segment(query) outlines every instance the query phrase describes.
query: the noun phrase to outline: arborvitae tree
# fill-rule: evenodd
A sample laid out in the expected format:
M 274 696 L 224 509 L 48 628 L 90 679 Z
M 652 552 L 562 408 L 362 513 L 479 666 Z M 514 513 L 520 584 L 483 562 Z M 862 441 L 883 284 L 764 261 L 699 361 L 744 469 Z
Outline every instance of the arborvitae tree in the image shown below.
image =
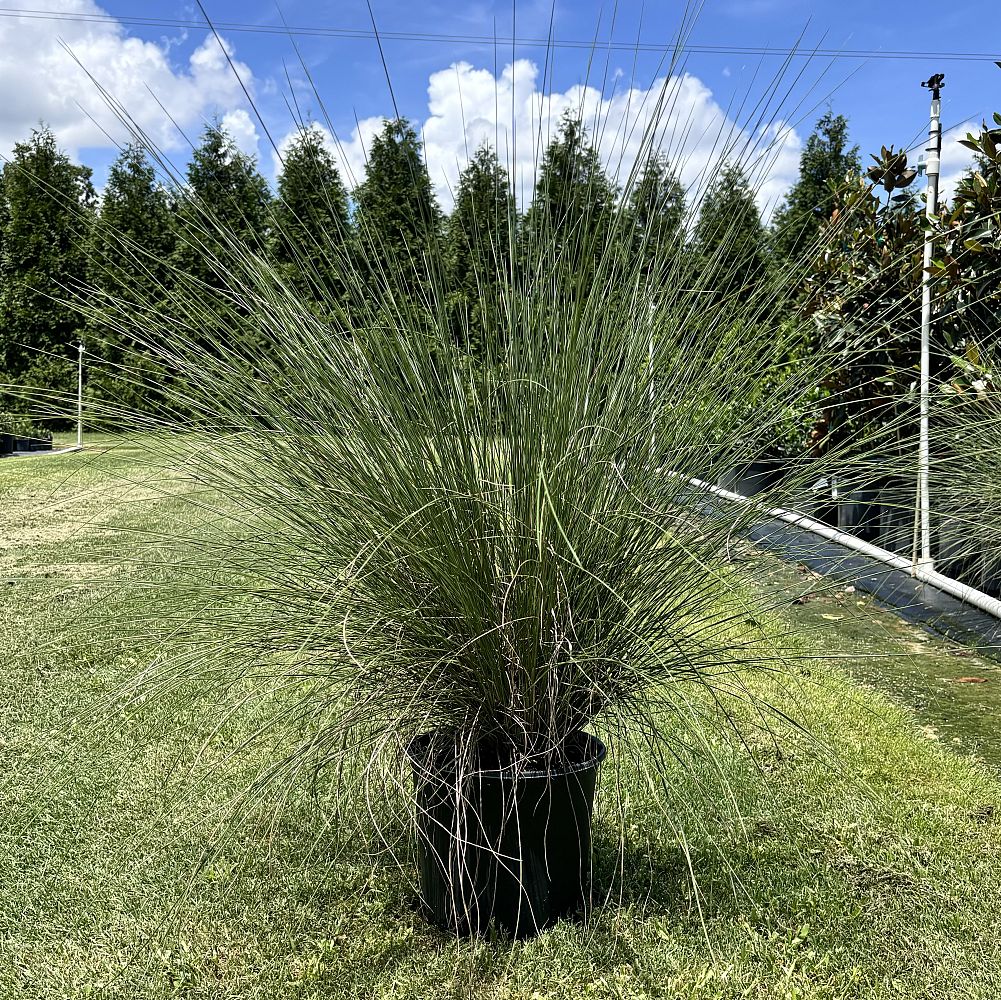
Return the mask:
M 551 246 L 559 252 L 569 252 L 580 256 L 581 263 L 588 261 L 593 265 L 604 253 L 615 212 L 617 190 L 602 169 L 598 151 L 589 141 L 586 129 L 579 116 L 567 111 L 562 117 L 556 134 L 545 150 L 532 202 L 525 216 L 522 229 L 525 249 L 531 255 L 532 245 Z
M 0 379 L 26 390 L 12 405 L 24 407 L 34 391 L 68 394 L 75 392 L 77 351 L 72 343 L 80 338 L 81 316 L 68 301 L 69 291 L 87 281 L 87 244 L 96 199 L 89 168 L 76 165 L 58 147 L 52 131 L 45 126 L 33 131 L 29 141 L 17 144 L 2 173 L 3 235 L 0 257 Z
M 273 254 L 292 282 L 326 312 L 342 290 L 349 230 L 348 196 L 333 157 L 325 145 L 323 134 L 316 127 L 308 127 L 297 134 L 284 154 L 284 161 L 278 181 L 278 197 L 274 205 Z
M 485 344 L 496 341 L 485 334 L 497 315 L 495 294 L 500 278 L 511 267 L 511 239 L 516 220 L 516 207 L 507 171 L 500 163 L 494 150 L 485 144 L 478 148 L 459 178 L 454 209 L 447 226 L 448 246 L 449 286 L 453 309 L 459 313 L 456 320 L 460 342 L 481 358 Z
M 718 300 L 735 296 L 746 302 L 758 292 L 767 272 L 765 233 L 750 185 L 741 167 L 734 163 L 725 163 L 702 201 L 693 241 L 702 287 Z
M 631 245 L 630 249 L 647 275 L 652 276 L 668 264 L 682 252 L 685 236 L 684 224 L 686 208 L 684 188 L 663 155 L 650 155 L 635 183 L 622 209 L 625 219 L 624 232 Z
M 93 248 L 95 267 L 95 283 L 110 293 L 120 294 L 141 284 L 147 292 L 151 282 L 166 288 L 169 271 L 169 259 L 175 244 L 168 193 L 157 180 L 155 170 L 141 145 L 129 145 L 111 166 L 94 230 Z
M 174 261 L 181 270 L 213 287 L 219 287 L 222 275 L 226 273 L 228 252 L 210 236 L 212 227 L 217 225 L 221 231 L 238 240 L 251 250 L 262 251 L 266 245 L 271 197 L 267 182 L 258 170 L 255 159 L 239 150 L 220 123 L 214 122 L 205 127 L 201 144 L 194 152 L 187 171 L 187 187 L 178 198 L 178 243 Z
M 111 166 L 92 240 L 92 280 L 97 289 L 115 299 L 147 302 L 168 296 L 170 283 L 170 259 L 176 245 L 168 194 L 157 180 L 155 170 L 141 145 L 129 145 Z M 150 409 L 149 386 L 154 383 L 140 346 L 132 341 L 124 342 L 115 330 L 93 329 L 87 349 L 102 358 L 105 363 L 89 367 L 87 392 L 90 398 L 129 409 Z
M 827 111 L 818 121 L 801 154 L 799 178 L 787 195 L 784 205 L 776 212 L 772 225 L 772 240 L 776 251 L 784 260 L 793 263 L 804 253 L 808 252 L 815 241 L 822 223 L 830 218 L 836 201 L 831 182 L 837 184 L 860 172 L 859 146 L 848 147 L 848 123 L 844 116 Z
M 359 267 L 368 272 L 378 290 L 402 282 L 404 287 L 413 290 L 427 281 L 428 246 L 440 236 L 441 215 L 422 154 L 422 145 L 414 129 L 405 118 L 386 120 L 381 133 L 373 139 L 369 152 L 365 178 L 354 193 L 356 208 L 355 220 L 359 255 Z

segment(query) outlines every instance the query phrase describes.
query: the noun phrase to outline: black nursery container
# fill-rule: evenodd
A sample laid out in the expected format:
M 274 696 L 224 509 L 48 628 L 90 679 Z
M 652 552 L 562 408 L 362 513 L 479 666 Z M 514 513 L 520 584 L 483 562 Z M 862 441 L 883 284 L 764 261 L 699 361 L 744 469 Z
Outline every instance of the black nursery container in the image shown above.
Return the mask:
M 855 535 L 863 540 L 873 542 L 878 538 L 882 511 L 881 496 L 885 484 L 881 479 L 871 482 L 840 489 L 836 509 L 836 526 Z
M 407 752 L 413 768 L 416 794 L 418 857 L 422 895 L 431 923 L 460 935 L 485 933 L 492 925 L 516 937 L 529 937 L 582 909 L 590 894 L 591 822 L 598 769 L 607 748 L 592 734 L 578 733 L 567 762 L 559 767 L 500 767 L 463 775 L 460 796 L 454 756 L 442 753 L 429 733 L 413 740 Z
M 753 496 L 774 488 L 779 484 L 788 470 L 787 463 L 779 458 L 762 458 L 734 467 L 718 478 L 718 484 L 721 488 L 747 496 Z
M 3 435 L 10 438 L 10 452 L 19 452 L 23 453 L 27 452 L 44 451 L 52 450 L 52 437 L 13 436 Z M 5 453 L 0 442 L 0 454 Z

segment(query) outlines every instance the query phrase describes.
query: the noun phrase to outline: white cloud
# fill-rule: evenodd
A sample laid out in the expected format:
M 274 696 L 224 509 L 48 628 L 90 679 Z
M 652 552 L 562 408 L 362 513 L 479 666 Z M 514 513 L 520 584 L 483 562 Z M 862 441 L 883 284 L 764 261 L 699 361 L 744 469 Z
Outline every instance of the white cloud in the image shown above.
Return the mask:
M 625 181 L 638 155 L 654 143 L 668 156 L 693 196 L 697 196 L 714 165 L 725 155 L 742 162 L 749 173 L 766 217 L 797 176 L 801 142 L 795 131 L 780 121 L 750 133 L 729 118 L 700 79 L 688 74 L 654 81 L 650 88 L 622 88 L 605 96 L 595 87 L 576 85 L 563 92 L 542 93 L 538 87 L 539 68 L 529 60 L 518 60 L 506 66 L 497 78 L 492 72 L 461 61 L 430 75 L 428 89 L 428 115 L 421 128 L 430 175 L 442 205 L 449 209 L 460 172 L 469 155 L 482 141 L 493 145 L 510 172 L 522 207 L 531 199 L 538 162 L 564 111 L 579 113 L 587 123 L 607 171 L 621 183 Z M 339 148 L 331 139 L 331 147 L 345 171 L 350 187 L 364 176 L 364 151 L 383 121 L 377 117 L 361 121 Z
M 774 210 L 780 205 L 789 189 L 799 177 L 799 166 L 803 143 L 794 129 L 785 122 L 778 121 L 759 129 L 756 141 L 747 147 L 750 160 L 754 166 L 751 175 L 755 188 L 756 198 L 765 222 L 769 221 Z
M 962 175 L 973 163 L 973 152 L 959 144 L 961 140 L 966 138 L 967 133 L 980 134 L 981 124 L 970 121 L 943 132 L 939 190 L 939 201 L 951 199 L 956 186 Z
M 546 94 L 539 88 L 539 67 L 524 58 L 508 65 L 498 74 L 461 61 L 431 75 L 428 82 L 428 114 L 420 126 L 431 177 L 443 206 L 449 208 L 457 179 L 469 153 L 484 140 L 493 144 L 510 169 L 521 205 L 530 200 L 540 157 L 565 109 L 583 114 L 609 173 L 623 182 L 650 131 L 696 196 L 707 171 L 725 151 L 749 167 L 765 215 L 796 176 L 801 140 L 781 122 L 752 134 L 730 119 L 701 80 L 688 74 L 655 81 L 649 89 L 624 87 L 616 73 L 616 89 L 606 95 L 593 87 L 579 85 Z M 0 153 L 6 153 L 41 120 L 50 125 L 72 156 L 85 147 L 106 147 L 129 137 L 88 79 L 85 68 L 163 150 L 186 149 L 170 118 L 194 140 L 206 117 L 218 113 L 241 149 L 257 154 L 260 139 L 240 84 L 214 36 L 209 32 L 182 66 L 171 61 L 176 49 L 170 40 L 152 42 L 129 36 L 122 25 L 111 19 L 89 22 L 10 17 L 0 19 Z M 382 126 L 381 117 L 362 119 L 340 143 L 326 135 L 349 187 L 363 179 L 367 145 Z M 61 0 L 60 11 L 79 14 L 105 14 L 93 0 Z M 224 43 L 242 80 L 253 93 L 257 82 L 248 66 L 237 61 L 232 49 Z
M 258 146 L 259 138 L 255 123 L 247 111 L 242 109 L 238 109 L 226 113 L 221 120 L 221 125 L 233 139 L 237 147 L 243 152 L 254 157 L 258 156 Z
M 175 67 L 169 58 L 172 42 L 153 43 L 129 36 L 121 25 L 112 20 L 93 22 L 67 20 L 55 24 L 47 19 L 4 17 L 0 21 L 0 153 L 6 154 L 42 120 L 52 127 L 60 143 L 74 155 L 84 146 L 106 147 L 129 137 L 87 76 L 87 70 L 159 146 L 165 149 L 183 149 L 183 141 L 156 100 L 160 101 L 182 129 L 196 131 L 210 114 L 235 110 L 246 103 L 242 90 L 217 42 L 210 33 L 195 50 L 184 67 Z M 67 13 L 106 15 L 92 0 L 61 0 L 47 5 Z M 233 60 L 244 82 L 252 89 L 255 81 L 248 66 Z

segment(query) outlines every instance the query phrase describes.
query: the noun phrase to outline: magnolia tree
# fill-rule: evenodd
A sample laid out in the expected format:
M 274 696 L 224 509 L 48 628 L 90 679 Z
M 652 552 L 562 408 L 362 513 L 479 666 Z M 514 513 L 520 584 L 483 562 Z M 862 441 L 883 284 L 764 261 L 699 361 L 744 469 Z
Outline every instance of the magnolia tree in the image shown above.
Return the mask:
M 919 200 L 908 190 L 915 176 L 902 154 L 884 146 L 866 176 L 850 176 L 830 185 L 832 215 L 820 228 L 823 252 L 810 255 L 802 306 L 813 319 L 810 349 L 826 351 L 832 363 L 821 381 L 827 403 L 813 434 L 818 448 L 828 448 L 870 426 L 879 426 L 896 419 L 912 395 L 920 325 L 920 293 L 923 232 Z
M 942 248 L 933 265 L 933 273 L 944 290 L 944 318 L 938 325 L 945 325 L 952 341 L 959 350 L 954 356 L 957 365 L 949 381 L 957 391 L 966 383 L 977 393 L 1001 390 L 997 372 L 991 363 L 997 361 L 995 346 L 998 338 L 1001 291 L 998 276 L 1001 271 L 1001 114 L 994 114 L 992 126 L 984 124 L 979 134 L 970 133 L 960 142 L 974 153 L 974 163 L 958 183 L 950 206 L 941 208 L 936 235 Z

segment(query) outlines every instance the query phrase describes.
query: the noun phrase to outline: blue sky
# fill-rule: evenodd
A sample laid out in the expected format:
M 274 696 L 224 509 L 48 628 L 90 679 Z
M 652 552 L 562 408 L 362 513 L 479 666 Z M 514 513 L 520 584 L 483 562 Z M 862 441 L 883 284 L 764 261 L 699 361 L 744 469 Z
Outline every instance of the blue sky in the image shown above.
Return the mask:
M 186 149 L 146 88 L 150 88 L 191 137 L 209 114 L 225 115 L 245 147 L 258 153 L 266 174 L 276 166 L 263 127 L 250 113 L 239 86 L 204 28 L 129 23 L 130 18 L 198 21 L 197 5 L 181 0 L 44 0 L 27 8 L 117 20 L 80 21 L 0 17 L 0 85 L 10 97 L 0 109 L 0 141 L 6 150 L 39 119 L 50 121 L 69 150 L 94 167 L 99 184 L 114 150 L 110 140 L 79 110 L 82 103 L 107 131 L 116 132 L 90 87 L 58 46 L 62 39 L 181 163 Z M 867 154 L 882 142 L 923 146 L 928 100 L 918 83 L 933 71 L 946 72 L 942 124 L 950 131 L 1001 109 L 1001 72 L 990 59 L 796 57 L 776 86 L 781 57 L 694 50 L 676 68 L 695 80 L 689 96 L 699 107 L 692 113 L 742 120 L 737 110 L 748 95 L 776 94 L 776 114 L 794 131 L 768 191 L 774 199 L 790 181 L 800 142 L 827 105 L 849 117 L 853 138 Z M 512 60 L 512 46 L 478 42 L 468 36 L 511 36 L 512 4 L 372 1 L 398 109 L 421 126 L 428 122 L 429 151 L 437 166 L 436 182 L 442 195 L 456 172 L 469 116 L 491 119 L 495 76 Z M 803 48 L 984 54 L 1001 59 L 1001 4 L 994 0 L 939 3 L 917 0 L 903 7 L 848 0 L 707 0 L 687 37 L 693 46 Z M 298 56 L 287 36 L 228 25 L 264 28 L 281 23 L 274 0 L 205 0 L 275 141 L 290 132 L 289 79 L 302 109 L 317 120 L 325 117 L 306 84 L 300 56 L 317 86 L 337 135 L 348 145 L 344 162 L 360 170 L 363 143 L 379 117 L 394 110 L 378 47 L 371 37 L 297 36 Z M 644 89 L 667 70 L 663 48 L 677 36 L 685 4 L 623 1 L 615 8 L 589 3 L 520 3 L 514 14 L 519 39 L 545 39 L 551 28 L 558 41 L 598 41 L 598 47 L 547 47 L 527 41 L 514 47 L 525 85 L 570 101 L 574 86 L 587 82 L 608 96 L 634 85 Z M 354 0 L 281 0 L 281 13 L 289 26 L 367 32 L 371 27 L 367 6 Z M 962 168 L 958 147 L 948 142 L 944 173 Z M 460 39 L 393 39 L 392 32 L 464 36 Z M 434 83 L 438 114 L 429 113 L 429 80 Z M 621 112 L 613 102 L 606 109 L 611 117 Z M 600 46 L 609 40 L 619 47 L 609 52 Z

